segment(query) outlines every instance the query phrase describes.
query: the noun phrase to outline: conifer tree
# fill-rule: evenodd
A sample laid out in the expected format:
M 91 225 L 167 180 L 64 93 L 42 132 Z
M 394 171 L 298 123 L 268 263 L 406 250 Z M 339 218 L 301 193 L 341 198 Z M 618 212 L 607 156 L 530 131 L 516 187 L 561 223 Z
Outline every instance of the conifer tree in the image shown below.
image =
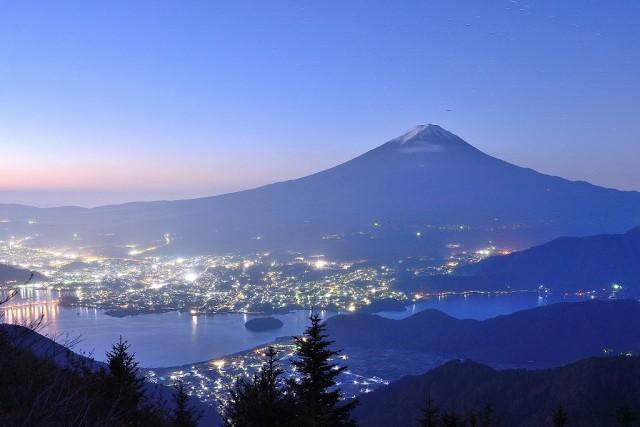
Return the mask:
M 554 427 L 564 427 L 568 422 L 568 416 L 565 410 L 562 405 L 558 405 L 558 406 L 554 411 L 552 417 Z
M 176 392 L 172 397 L 175 404 L 175 408 L 173 411 L 173 417 L 172 422 L 175 427 L 196 427 L 203 416 L 202 412 L 198 413 L 192 408 L 188 407 L 188 400 L 189 396 L 185 389 L 184 383 L 181 381 L 175 386 Z
M 633 425 L 636 421 L 640 420 L 640 416 L 632 411 L 631 412 L 630 406 L 627 402 L 618 408 L 617 408 L 613 416 L 621 427 L 627 427 Z
M 290 396 L 286 395 L 284 384 L 280 377 L 282 372 L 276 357 L 277 353 L 273 347 L 269 346 L 265 355 L 266 359 L 259 372 L 255 374 L 250 381 L 243 378 L 237 378 L 234 387 L 230 389 L 230 400 L 221 407 L 221 417 L 226 426 L 242 426 L 265 427 L 291 425 L 293 415 L 293 407 Z
M 466 409 L 464 419 L 466 423 L 468 423 L 469 427 L 479 427 L 480 418 L 482 413 L 478 410 L 474 408 Z
M 443 427 L 464 427 L 465 421 L 463 417 L 455 411 L 455 406 L 449 411 L 444 411 L 440 417 L 440 425 Z
M 295 401 L 297 425 L 308 427 L 319 426 L 352 426 L 356 424 L 350 418 L 350 413 L 357 404 L 357 399 L 341 405 L 341 389 L 335 388 L 336 378 L 347 367 L 329 363 L 330 358 L 339 355 L 341 351 L 336 351 L 329 348 L 333 343 L 325 332 L 326 327 L 316 312 L 310 316 L 311 325 L 306 330 L 302 337 L 294 337 L 296 348 L 295 357 L 291 362 L 299 377 L 295 379 L 290 379 L 287 383 Z
M 114 344 L 111 351 L 106 352 L 109 375 L 110 391 L 113 397 L 118 403 L 118 411 L 127 419 L 147 409 L 144 405 L 146 400 L 144 378 L 138 367 L 138 363 L 135 359 L 135 353 L 129 352 L 130 344 L 120 336 L 118 343 Z
M 501 421 L 502 415 L 498 416 L 495 422 L 493 420 L 493 416 L 495 411 L 492 404 L 487 402 L 480 413 L 480 427 L 486 427 L 499 426 Z
M 434 401 L 429 392 L 427 400 L 427 406 L 422 409 L 422 417 L 420 420 L 420 427 L 437 427 L 439 422 L 439 408 L 434 405 Z

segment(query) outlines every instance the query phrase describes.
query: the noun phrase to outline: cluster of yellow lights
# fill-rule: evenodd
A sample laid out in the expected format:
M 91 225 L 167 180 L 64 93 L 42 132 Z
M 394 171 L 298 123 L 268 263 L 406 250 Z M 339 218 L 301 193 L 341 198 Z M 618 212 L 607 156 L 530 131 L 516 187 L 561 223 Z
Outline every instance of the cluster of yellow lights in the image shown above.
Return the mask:
M 327 261 L 321 260 L 316 260 L 314 264 L 315 268 L 319 269 L 323 269 L 324 268 L 328 265 Z
M 187 272 L 184 277 L 185 281 L 189 282 L 193 282 L 197 280 L 198 278 L 198 274 L 193 272 Z
M 158 246 L 153 246 L 143 249 L 134 249 L 128 252 L 128 254 L 133 256 L 138 255 L 158 249 Z

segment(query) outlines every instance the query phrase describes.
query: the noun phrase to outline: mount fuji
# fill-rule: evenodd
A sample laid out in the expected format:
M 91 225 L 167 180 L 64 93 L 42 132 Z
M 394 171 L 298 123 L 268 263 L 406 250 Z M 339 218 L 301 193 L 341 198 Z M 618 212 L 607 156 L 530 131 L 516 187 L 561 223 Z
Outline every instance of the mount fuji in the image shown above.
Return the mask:
M 301 178 L 244 191 L 199 199 L 131 203 L 86 209 L 77 207 L 37 208 L 18 205 L 0 205 L 0 219 L 9 220 L 0 224 L 0 235 L 30 235 L 29 244 L 39 246 L 52 245 L 98 253 L 118 253 L 127 244 L 157 248 L 154 253 L 192 254 L 215 253 L 307 253 L 354 259 L 393 258 L 411 256 L 439 256 L 449 251 L 446 246 L 454 243 L 472 251 L 486 245 L 487 241 L 512 249 L 522 249 L 564 235 L 574 236 L 622 232 L 640 224 L 640 193 L 603 188 L 580 181 L 575 182 L 516 166 L 485 154 L 437 125 L 422 125 L 362 155 L 332 168 Z

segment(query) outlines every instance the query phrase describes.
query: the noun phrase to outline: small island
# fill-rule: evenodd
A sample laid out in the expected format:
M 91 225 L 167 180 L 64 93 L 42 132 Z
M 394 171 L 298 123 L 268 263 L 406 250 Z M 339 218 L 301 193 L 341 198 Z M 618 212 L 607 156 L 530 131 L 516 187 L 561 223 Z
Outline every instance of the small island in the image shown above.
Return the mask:
M 281 328 L 283 326 L 283 322 L 278 319 L 271 317 L 261 317 L 259 318 L 255 318 L 250 320 L 245 323 L 245 327 L 250 330 L 258 332 L 272 330 Z

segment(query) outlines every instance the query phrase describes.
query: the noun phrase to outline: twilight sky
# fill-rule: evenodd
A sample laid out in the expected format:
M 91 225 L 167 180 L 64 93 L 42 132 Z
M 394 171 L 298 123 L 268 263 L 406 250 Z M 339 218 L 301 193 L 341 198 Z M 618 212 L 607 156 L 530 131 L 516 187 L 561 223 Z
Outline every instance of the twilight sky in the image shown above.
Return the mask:
M 69 204 L 88 206 L 137 200 L 174 199 L 213 195 L 303 176 L 349 160 L 424 122 L 438 124 L 490 155 L 546 173 L 622 189 L 640 190 L 640 24 L 640 1 L 482 1 L 240 1 L 0 0 L 0 203 L 14 202 L 42 206 Z

